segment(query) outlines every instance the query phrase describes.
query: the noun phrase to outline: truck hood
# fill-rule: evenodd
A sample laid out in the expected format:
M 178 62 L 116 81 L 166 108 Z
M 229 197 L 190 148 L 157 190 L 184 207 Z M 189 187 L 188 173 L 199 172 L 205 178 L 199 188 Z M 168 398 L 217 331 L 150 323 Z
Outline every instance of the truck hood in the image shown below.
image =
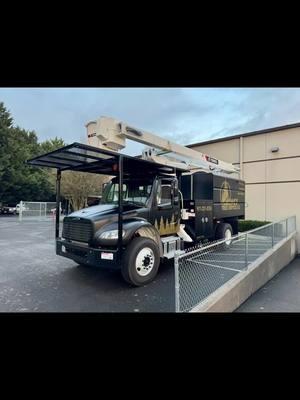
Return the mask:
M 92 219 L 96 218 L 97 219 L 110 214 L 116 214 L 118 211 L 118 207 L 117 205 L 109 204 L 101 204 L 99 205 L 93 206 L 82 209 L 83 210 L 76 211 L 68 215 L 68 217 L 76 217 Z M 124 212 L 134 210 L 141 208 L 140 206 L 131 204 L 124 204 L 123 206 L 123 210 Z
M 107 204 L 101 204 L 99 205 L 93 206 L 82 209 L 74 212 L 68 215 L 68 216 L 73 217 L 83 217 L 83 218 L 87 217 L 91 217 L 97 215 L 104 215 L 113 213 L 117 212 L 117 205 Z
M 118 220 L 118 205 L 108 204 L 101 204 L 77 211 L 70 214 L 65 217 L 63 223 L 63 230 L 62 237 L 68 239 L 77 241 L 90 242 L 95 233 L 101 229 L 106 225 L 110 225 L 116 223 Z M 142 219 L 148 220 L 149 214 L 149 210 L 133 204 L 128 204 L 123 205 L 123 218 L 127 223 L 131 220 Z M 86 221 L 90 221 L 90 224 Z M 91 228 L 91 223 L 92 225 L 92 231 Z

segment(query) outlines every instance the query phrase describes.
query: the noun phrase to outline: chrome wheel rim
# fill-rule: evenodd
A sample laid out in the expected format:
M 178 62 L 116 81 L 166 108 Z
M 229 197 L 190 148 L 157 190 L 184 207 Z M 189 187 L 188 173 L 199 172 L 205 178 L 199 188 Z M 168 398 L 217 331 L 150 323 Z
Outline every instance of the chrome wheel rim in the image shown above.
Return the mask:
M 147 276 L 152 270 L 154 266 L 155 262 L 155 258 L 154 253 L 151 248 L 147 247 L 141 249 L 136 258 L 135 267 L 136 271 L 139 276 Z
M 230 245 L 231 243 L 232 234 L 230 229 L 226 229 L 225 234 L 225 243 L 226 245 Z

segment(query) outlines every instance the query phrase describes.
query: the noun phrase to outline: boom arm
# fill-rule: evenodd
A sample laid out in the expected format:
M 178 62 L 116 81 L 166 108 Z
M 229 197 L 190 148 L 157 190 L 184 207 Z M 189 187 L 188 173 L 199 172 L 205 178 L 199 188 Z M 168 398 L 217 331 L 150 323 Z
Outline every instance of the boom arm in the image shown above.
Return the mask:
M 97 147 L 117 151 L 123 149 L 126 145 L 126 138 L 161 150 L 165 153 L 174 153 L 177 155 L 187 158 L 190 165 L 187 169 L 196 168 L 217 169 L 229 173 L 237 173 L 239 169 L 232 164 L 210 157 L 207 155 L 184 146 L 172 142 L 152 133 L 141 130 L 131 127 L 124 123 L 108 117 L 102 117 L 96 121 L 92 121 L 87 124 L 88 143 Z M 154 152 L 148 151 L 146 154 L 148 158 L 161 163 L 167 163 L 166 158 L 155 154 Z M 182 163 L 179 165 L 182 167 Z

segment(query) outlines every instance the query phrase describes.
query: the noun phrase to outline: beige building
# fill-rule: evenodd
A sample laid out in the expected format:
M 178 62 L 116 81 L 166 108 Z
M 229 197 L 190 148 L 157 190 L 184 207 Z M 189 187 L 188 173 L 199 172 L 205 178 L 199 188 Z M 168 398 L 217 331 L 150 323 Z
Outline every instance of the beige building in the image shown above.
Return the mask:
M 288 125 L 217 139 L 194 144 L 187 146 L 216 158 L 236 164 L 240 167 L 240 177 L 246 182 L 246 219 L 266 220 L 273 221 L 293 215 L 297 216 L 297 230 L 300 231 L 300 123 Z M 298 249 L 300 249 L 300 237 L 298 233 Z

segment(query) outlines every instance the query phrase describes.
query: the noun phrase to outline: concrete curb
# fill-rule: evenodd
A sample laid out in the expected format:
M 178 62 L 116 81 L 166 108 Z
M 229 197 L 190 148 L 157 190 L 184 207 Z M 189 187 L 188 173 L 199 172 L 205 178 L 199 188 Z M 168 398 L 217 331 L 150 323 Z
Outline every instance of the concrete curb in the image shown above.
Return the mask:
M 240 273 L 214 292 L 200 304 L 192 309 L 190 312 L 232 312 L 236 309 L 252 295 L 256 291 L 272 278 L 282 269 L 290 263 L 297 255 L 296 232 L 294 232 L 265 253 L 249 266 L 247 270 Z

